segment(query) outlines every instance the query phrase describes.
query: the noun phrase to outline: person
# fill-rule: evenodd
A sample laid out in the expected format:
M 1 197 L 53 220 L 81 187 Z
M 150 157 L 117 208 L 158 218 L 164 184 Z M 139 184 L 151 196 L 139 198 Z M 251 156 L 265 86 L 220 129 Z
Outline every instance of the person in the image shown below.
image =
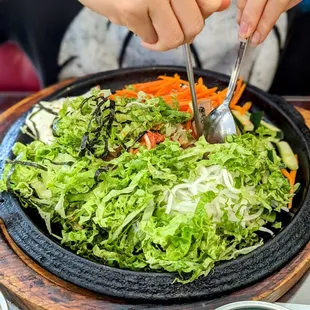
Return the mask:
M 59 77 L 61 79 L 71 76 L 79 76 L 100 71 L 115 69 L 120 67 L 156 65 L 184 65 L 183 50 L 179 47 L 185 43 L 192 43 L 192 50 L 195 57 L 195 66 L 226 74 L 230 74 L 237 51 L 239 40 L 250 37 L 251 45 L 241 73 L 244 80 L 267 91 L 272 83 L 277 67 L 281 49 L 284 45 L 287 33 L 287 17 L 285 12 L 302 1 L 300 0 L 180 0 L 81 0 L 79 1 L 87 7 L 80 12 L 69 27 L 61 44 L 58 63 L 65 63 L 67 59 L 72 59 L 61 71 Z

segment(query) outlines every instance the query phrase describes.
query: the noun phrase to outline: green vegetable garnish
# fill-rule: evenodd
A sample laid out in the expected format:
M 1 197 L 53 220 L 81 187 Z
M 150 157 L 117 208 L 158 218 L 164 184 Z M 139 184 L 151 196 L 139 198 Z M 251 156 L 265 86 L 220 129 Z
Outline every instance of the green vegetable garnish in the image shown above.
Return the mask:
M 148 270 L 176 272 L 180 275 L 175 280 L 186 283 L 207 275 L 218 262 L 233 259 L 240 255 L 247 254 L 264 243 L 257 231 L 273 233 L 270 229 L 281 229 L 281 223 L 276 220 L 276 214 L 286 207 L 291 198 L 289 181 L 281 174 L 282 161 L 273 155 L 275 151 L 269 139 L 258 125 L 259 135 L 250 133 L 239 136 L 229 136 L 224 144 L 208 144 L 203 137 L 194 144 L 190 131 L 185 130 L 180 124 L 187 122 L 192 116 L 172 108 L 159 98 L 148 99 L 142 95 L 137 99 L 118 99 L 114 102 L 102 98 L 100 92 L 94 91 L 90 99 L 80 98 L 67 100 L 54 122 L 54 140 L 49 144 L 38 141 L 25 145 L 17 142 L 13 150 L 16 160 L 7 162 L 0 185 L 1 192 L 9 190 L 18 196 L 24 207 L 36 208 L 46 224 L 48 232 L 55 235 L 60 227 L 61 233 L 58 237 L 63 245 L 73 250 L 79 255 L 98 261 L 110 266 L 134 270 Z M 155 130 L 166 136 L 166 140 L 150 150 L 140 144 L 140 138 L 149 130 Z M 180 139 L 191 146 L 185 149 L 180 146 Z M 133 147 L 139 151 L 135 154 L 127 151 Z M 108 157 L 114 152 L 119 152 L 116 156 Z

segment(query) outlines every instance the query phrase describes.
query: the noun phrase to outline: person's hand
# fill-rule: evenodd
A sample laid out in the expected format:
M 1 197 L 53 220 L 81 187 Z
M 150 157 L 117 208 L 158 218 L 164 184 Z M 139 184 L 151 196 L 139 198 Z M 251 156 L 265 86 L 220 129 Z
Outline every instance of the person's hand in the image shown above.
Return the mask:
M 113 23 L 125 26 L 130 30 L 141 38 L 143 46 L 152 50 L 163 51 L 175 48 L 185 43 L 190 43 L 202 30 L 204 26 L 204 20 L 214 12 L 226 9 L 229 5 L 231 0 L 79 0 L 86 6 L 100 14 L 105 16 Z
M 251 43 L 254 47 L 258 45 L 264 41 L 282 13 L 299 4 L 303 0 L 238 0 L 238 11 L 237 20 L 240 25 L 239 35 L 243 40 L 252 36 Z

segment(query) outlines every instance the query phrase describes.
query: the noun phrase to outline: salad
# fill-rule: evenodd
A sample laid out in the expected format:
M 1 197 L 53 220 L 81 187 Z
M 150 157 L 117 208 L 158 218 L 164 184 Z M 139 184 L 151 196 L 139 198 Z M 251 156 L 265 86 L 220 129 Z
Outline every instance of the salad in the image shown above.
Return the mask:
M 228 136 L 224 144 L 210 144 L 202 137 L 197 139 L 192 121 L 193 116 L 188 83 L 176 75 L 172 77 L 160 76 L 159 80 L 131 85 L 114 93 L 96 87 L 80 97 L 63 98 L 52 102 L 39 102 L 30 113 L 22 130 L 33 139 L 29 144 L 16 143 L 13 149 L 14 158 L 6 161 L 0 185 L 0 190 L 15 194 L 24 208 L 35 208 L 45 222 L 48 232 L 60 241 L 62 245 L 82 256 L 113 267 L 136 270 L 178 273 L 175 280 L 184 283 L 191 282 L 201 276 L 207 276 L 217 263 L 230 260 L 253 251 L 264 243 L 263 233 L 272 237 L 283 225 L 276 215 L 282 212 L 289 212 L 294 194 L 300 184 L 295 183 L 298 166 L 298 161 L 280 129 L 263 119 L 263 112 L 250 113 L 252 102 L 237 105 L 246 85 L 239 80 L 231 106 L 242 134 L 237 136 Z M 221 104 L 227 91 L 207 87 L 200 78 L 196 86 L 198 99 L 208 103 L 210 109 Z

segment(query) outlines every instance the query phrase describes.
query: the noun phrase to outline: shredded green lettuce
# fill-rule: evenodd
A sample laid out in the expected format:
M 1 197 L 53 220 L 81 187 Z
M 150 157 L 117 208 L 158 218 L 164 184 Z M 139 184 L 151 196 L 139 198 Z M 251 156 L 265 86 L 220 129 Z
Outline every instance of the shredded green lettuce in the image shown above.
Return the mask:
M 224 144 L 208 144 L 203 137 L 191 147 L 183 149 L 179 143 L 169 138 L 150 151 L 140 145 L 138 154 L 132 154 L 123 150 L 119 156 L 108 160 L 102 159 L 108 140 L 108 148 L 110 152 L 123 145 L 127 147 L 134 144 L 136 136 L 142 132 L 160 126 L 162 132 L 176 133 L 177 124 L 187 121 L 191 117 L 168 106 L 159 98 L 147 99 L 143 97 L 135 101 L 122 99 L 116 102 L 115 108 L 111 113 L 111 104 L 108 100 L 98 108 L 102 99 L 95 95 L 87 101 L 80 97 L 66 102 L 55 122 L 55 140 L 48 145 L 36 140 L 27 145 L 17 143 L 12 151 L 18 160 L 6 163 L 0 185 L 0 191 L 12 191 L 20 200 L 23 206 L 37 209 L 45 223 L 49 232 L 60 239 L 62 244 L 80 255 L 113 267 L 135 270 L 149 270 L 175 272 L 179 274 L 175 281 L 186 283 L 207 275 L 217 263 L 249 253 L 264 243 L 258 232 L 264 227 L 280 229 L 282 224 L 276 220 L 276 214 L 286 207 L 291 197 L 289 193 L 290 185 L 280 171 L 282 163 L 280 159 L 271 158 L 269 153 L 275 149 L 264 135 L 247 134 L 239 136 L 229 136 Z M 105 135 L 112 112 L 114 116 L 109 136 Z M 80 153 L 86 131 L 88 136 L 84 153 Z
M 74 156 L 88 154 L 92 154 L 98 157 L 106 156 L 110 152 L 117 152 L 135 146 L 137 137 L 142 133 L 158 126 L 160 131 L 165 131 L 165 125 L 174 125 L 183 123 L 191 119 L 190 113 L 181 112 L 165 103 L 162 98 L 147 98 L 142 94 L 136 99 L 116 98 L 115 102 L 104 97 L 100 96 L 100 90 L 91 97 L 79 97 L 72 100 L 67 100 L 54 123 L 54 135 L 58 137 L 57 141 L 61 149 Z

